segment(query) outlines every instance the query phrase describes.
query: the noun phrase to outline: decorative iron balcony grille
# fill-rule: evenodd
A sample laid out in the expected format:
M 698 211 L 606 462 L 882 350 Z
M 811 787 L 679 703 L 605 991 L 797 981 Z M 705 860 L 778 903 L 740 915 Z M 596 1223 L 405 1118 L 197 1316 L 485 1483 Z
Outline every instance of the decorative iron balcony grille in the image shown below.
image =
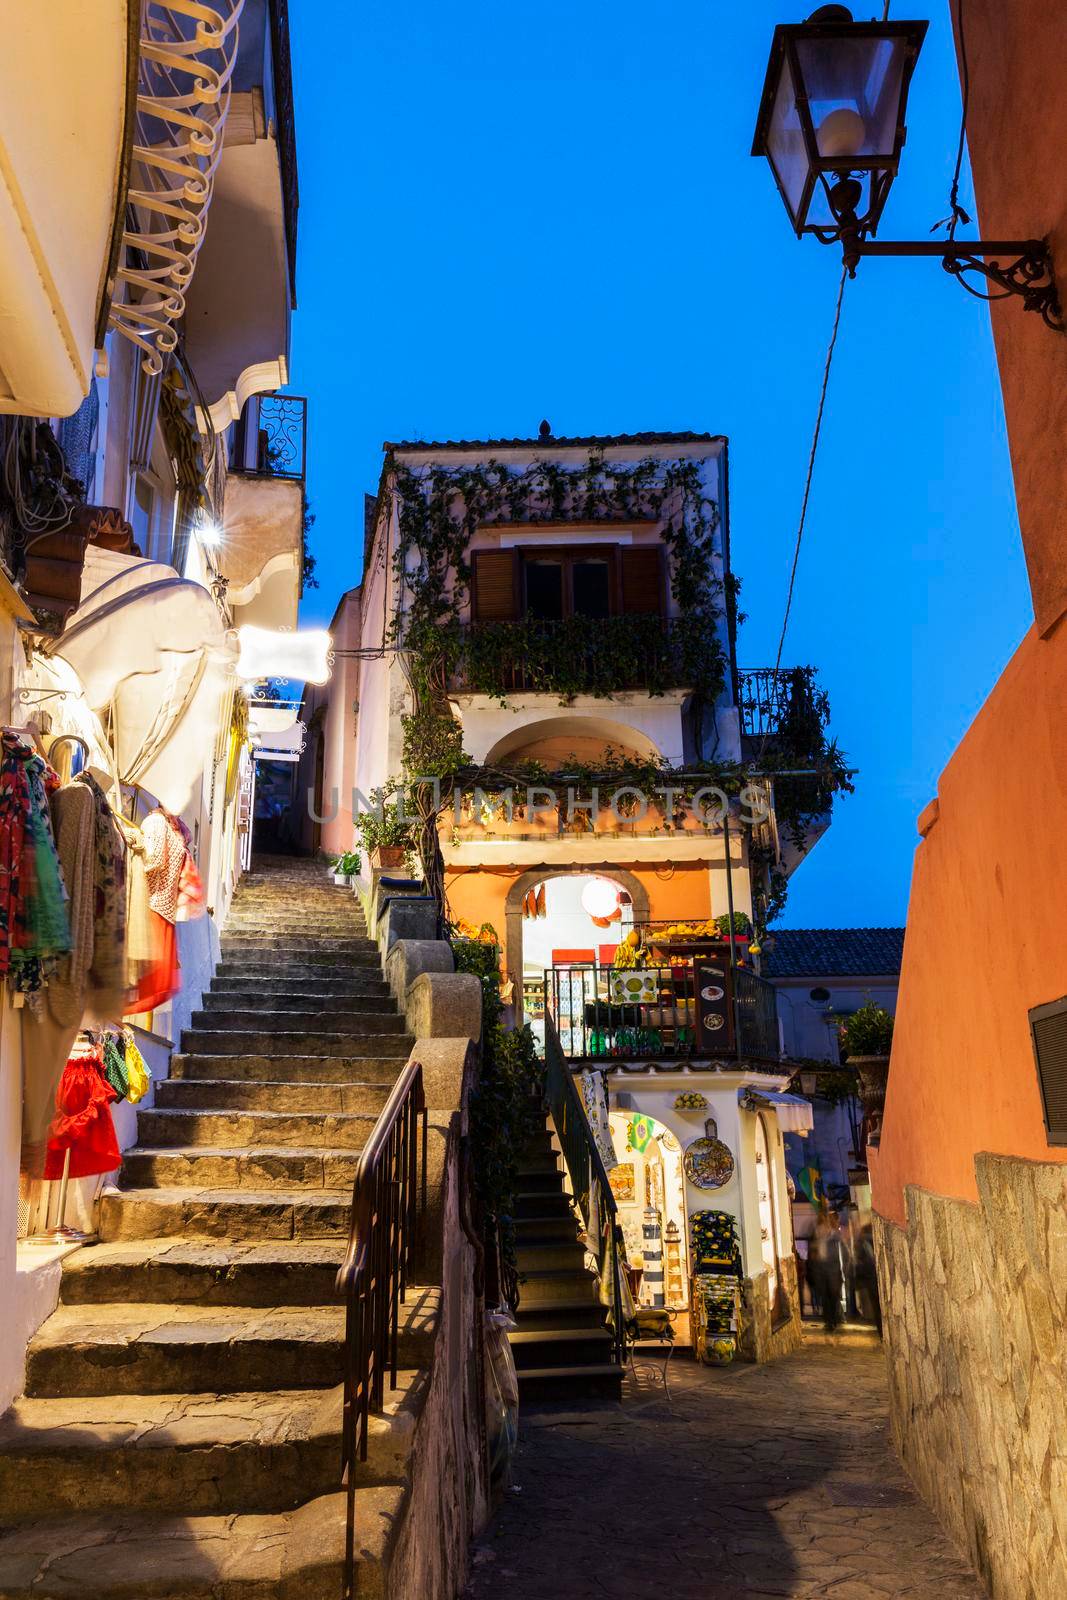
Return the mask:
M 284 394 L 264 394 L 250 400 L 242 413 L 235 437 L 231 471 L 256 476 L 287 479 L 303 483 L 306 475 L 307 397 Z M 249 440 L 249 432 L 255 432 L 254 447 Z

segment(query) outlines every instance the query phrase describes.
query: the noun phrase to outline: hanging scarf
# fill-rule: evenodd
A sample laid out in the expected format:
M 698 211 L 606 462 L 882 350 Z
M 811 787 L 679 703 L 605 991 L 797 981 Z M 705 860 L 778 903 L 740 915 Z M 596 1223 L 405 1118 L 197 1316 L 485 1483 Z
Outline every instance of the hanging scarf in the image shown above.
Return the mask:
M 52 830 L 47 797 L 57 789 L 60 781 L 52 768 L 18 736 L 5 729 L 0 737 L 0 963 L 0 976 L 6 975 L 13 988 L 34 995 L 55 971 L 56 958 L 72 948 L 66 897 Z

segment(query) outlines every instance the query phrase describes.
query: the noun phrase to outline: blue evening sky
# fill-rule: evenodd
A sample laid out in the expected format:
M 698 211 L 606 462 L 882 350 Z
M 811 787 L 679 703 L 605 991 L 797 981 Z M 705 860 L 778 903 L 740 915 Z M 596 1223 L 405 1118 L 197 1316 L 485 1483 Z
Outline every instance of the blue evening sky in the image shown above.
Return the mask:
M 328 621 L 341 592 L 360 579 L 363 491 L 376 489 L 384 438 L 528 436 L 546 416 L 558 435 L 705 428 L 730 437 L 732 561 L 743 582 L 742 666 L 773 663 L 840 261 L 837 252 L 793 237 L 767 165 L 748 155 L 773 24 L 803 18 L 801 5 L 619 0 L 469 0 L 370 7 L 292 0 L 301 196 L 298 291 L 291 364 L 292 390 L 309 395 L 309 485 L 320 588 L 304 597 L 303 623 Z M 834 732 L 860 772 L 857 795 L 840 800 L 831 829 L 794 876 L 784 925 L 894 924 L 904 921 L 918 812 L 935 791 L 936 777 L 1030 622 L 1030 612 L 988 315 L 931 261 L 866 261 L 848 288 L 783 664 L 815 663 L 831 698 Z M 945 0 L 937 0 L 910 98 L 908 145 L 880 234 L 920 239 L 944 213 L 958 131 L 959 93 Z

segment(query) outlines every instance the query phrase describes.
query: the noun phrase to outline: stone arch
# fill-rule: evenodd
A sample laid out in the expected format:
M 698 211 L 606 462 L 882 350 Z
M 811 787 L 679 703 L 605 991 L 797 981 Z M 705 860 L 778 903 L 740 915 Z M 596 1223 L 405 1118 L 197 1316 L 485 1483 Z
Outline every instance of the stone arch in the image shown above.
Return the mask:
M 516 986 L 516 1004 L 520 1009 L 515 1014 L 521 1018 L 522 949 L 522 906 L 528 892 L 539 884 L 554 878 L 570 876 L 599 876 L 614 882 L 631 895 L 635 923 L 648 921 L 650 904 L 647 889 L 633 874 L 626 870 L 609 864 L 582 863 L 573 865 L 552 863 L 521 873 L 509 888 L 505 902 L 505 955 L 507 976 Z
M 484 759 L 486 766 L 504 760 L 539 744 L 559 742 L 561 758 L 566 756 L 565 742 L 570 739 L 584 743 L 591 741 L 617 749 L 620 753 L 657 761 L 661 759 L 661 751 L 647 734 L 613 719 L 582 714 L 542 718 L 513 728 L 490 748 Z

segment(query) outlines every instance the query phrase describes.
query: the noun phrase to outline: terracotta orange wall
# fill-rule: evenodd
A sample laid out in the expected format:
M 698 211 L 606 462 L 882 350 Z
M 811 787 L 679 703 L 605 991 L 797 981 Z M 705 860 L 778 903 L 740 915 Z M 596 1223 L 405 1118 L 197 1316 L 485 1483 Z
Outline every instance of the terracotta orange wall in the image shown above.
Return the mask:
M 1067 622 L 1045 640 L 1032 628 L 940 778 L 937 817 L 916 852 L 881 1149 L 871 1153 L 873 1201 L 878 1213 L 904 1223 L 904 1183 L 966 1200 L 977 1200 L 973 1156 L 982 1151 L 1067 1163 L 1067 1149 L 1047 1145 L 1027 1017 L 1028 1008 L 1067 995 Z
M 961 228 L 961 236 L 1024 240 L 1047 236 L 1052 251 L 1061 305 L 1067 309 L 1067 96 L 1063 87 L 1067 56 L 1067 7 L 1059 0 L 966 0 L 964 15 L 970 82 L 968 141 L 981 227 Z M 991 307 L 1023 541 L 1039 629 L 1045 633 L 1067 609 L 1067 338 L 1051 333 L 1036 315 L 1025 313 L 1020 299 L 1013 297 Z
M 516 879 L 530 868 L 522 867 L 509 874 L 471 871 L 447 875 L 446 886 L 452 914 L 478 926 L 487 921 L 492 924 L 503 943 L 506 935 L 505 911 L 507 894 Z M 638 879 L 649 896 L 650 914 L 653 919 L 705 918 L 711 914 L 709 878 L 706 866 L 690 870 L 675 869 L 672 877 L 665 879 L 646 869 L 630 869 L 632 876 Z M 546 878 L 552 875 L 550 867 L 545 869 Z

